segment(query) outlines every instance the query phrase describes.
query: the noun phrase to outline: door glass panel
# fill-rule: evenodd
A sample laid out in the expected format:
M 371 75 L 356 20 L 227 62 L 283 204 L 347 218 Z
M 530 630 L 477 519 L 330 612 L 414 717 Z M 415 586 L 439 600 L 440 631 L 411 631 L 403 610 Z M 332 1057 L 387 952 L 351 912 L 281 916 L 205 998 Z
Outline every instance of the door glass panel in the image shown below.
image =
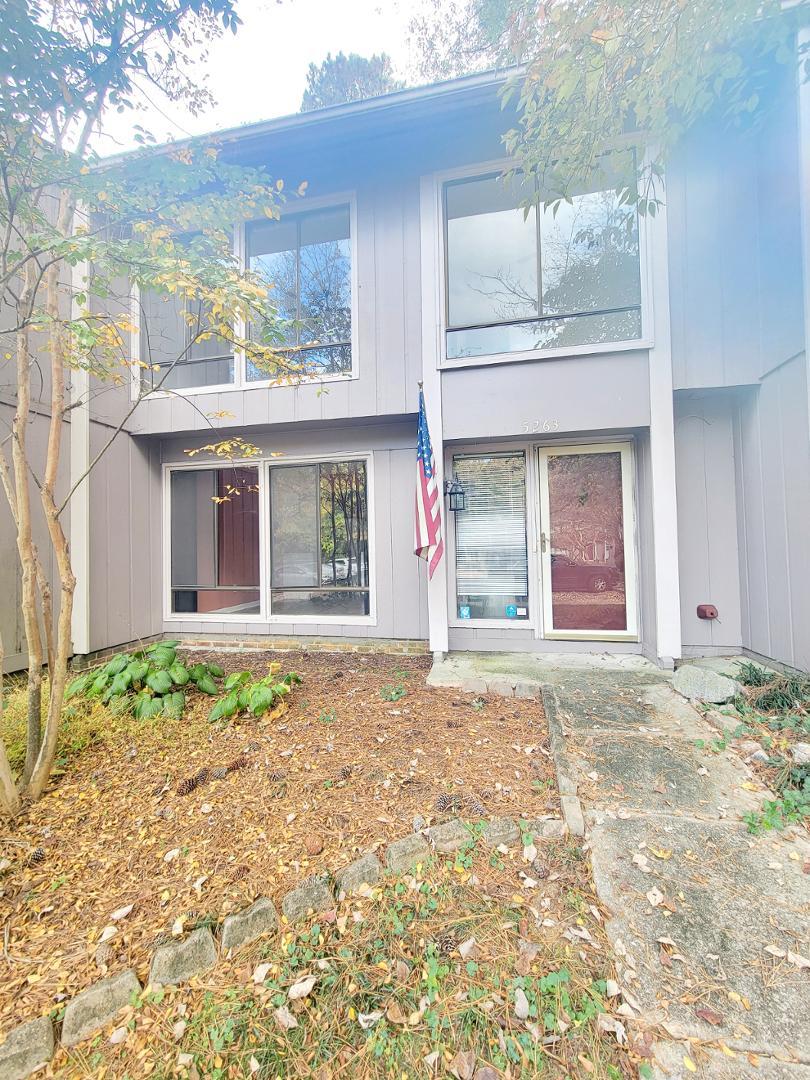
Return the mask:
M 548 455 L 549 532 L 553 629 L 598 632 L 627 630 L 627 624 L 622 476 L 620 450 L 615 452 Z

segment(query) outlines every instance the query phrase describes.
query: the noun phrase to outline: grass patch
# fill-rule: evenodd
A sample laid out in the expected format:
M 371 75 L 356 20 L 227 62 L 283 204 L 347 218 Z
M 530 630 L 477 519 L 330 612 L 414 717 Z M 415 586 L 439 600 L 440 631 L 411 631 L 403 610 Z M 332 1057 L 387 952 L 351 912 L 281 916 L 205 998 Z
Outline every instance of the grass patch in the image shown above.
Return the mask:
M 168 739 L 184 725 L 180 719 L 165 716 L 137 719 L 126 707 L 103 704 L 100 700 L 77 697 L 63 705 L 53 776 L 58 777 L 70 761 L 95 745 L 111 745 L 125 739 L 136 739 L 159 732 L 161 737 Z M 7 682 L 3 698 L 3 710 L 0 714 L 0 736 L 3 740 L 12 769 L 17 774 L 21 773 L 25 760 L 28 699 L 26 685 L 23 681 Z M 42 686 L 42 725 L 44 730 L 47 703 L 48 681 L 45 676 Z
M 517 893 L 514 872 L 494 873 L 478 847 L 473 870 L 453 859 L 429 865 L 416 878 L 390 881 L 302 928 L 290 928 L 234 961 L 230 987 L 198 989 L 179 989 L 141 1007 L 125 1050 L 101 1045 L 93 1054 L 70 1057 L 70 1063 L 118 1077 L 134 1053 L 150 1075 L 162 1079 L 177 1075 L 177 1057 L 204 1077 L 407 1077 L 449 1073 L 461 1059 L 515 1077 L 587 1075 L 602 1080 L 616 1080 L 628 1074 L 629 1054 L 597 1028 L 597 1017 L 608 1010 L 605 980 L 610 977 L 604 935 L 564 844 L 548 848 L 559 876 L 555 917 L 531 907 L 531 895 Z M 570 925 L 591 935 L 593 944 L 563 936 Z M 312 978 L 311 990 L 298 1000 L 290 988 Z M 171 1038 L 179 1014 L 187 1020 L 180 1040 Z M 253 982 L 253 973 L 262 961 L 269 965 L 259 986 Z
M 761 767 L 767 771 L 769 784 L 775 791 L 778 797 L 764 801 L 760 810 L 744 815 L 750 833 L 757 834 L 805 822 L 810 819 L 810 767 L 796 763 L 792 753 L 792 743 L 807 739 L 810 729 L 810 678 L 802 674 L 783 674 L 769 671 L 752 663 L 740 663 L 737 677 L 746 689 L 734 702 L 741 720 L 733 736 L 744 736 L 758 740 L 769 756 Z

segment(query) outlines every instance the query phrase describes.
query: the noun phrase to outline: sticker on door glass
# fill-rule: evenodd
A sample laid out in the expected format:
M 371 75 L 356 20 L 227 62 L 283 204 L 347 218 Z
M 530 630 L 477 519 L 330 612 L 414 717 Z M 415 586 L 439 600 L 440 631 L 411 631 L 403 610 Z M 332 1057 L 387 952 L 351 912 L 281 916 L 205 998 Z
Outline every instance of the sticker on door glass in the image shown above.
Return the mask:
M 458 609 L 458 615 L 459 619 L 471 619 L 471 605 L 460 605 Z
M 512 604 L 508 604 L 505 609 L 506 617 L 509 618 L 516 618 L 518 614 L 518 609 L 516 605 Z

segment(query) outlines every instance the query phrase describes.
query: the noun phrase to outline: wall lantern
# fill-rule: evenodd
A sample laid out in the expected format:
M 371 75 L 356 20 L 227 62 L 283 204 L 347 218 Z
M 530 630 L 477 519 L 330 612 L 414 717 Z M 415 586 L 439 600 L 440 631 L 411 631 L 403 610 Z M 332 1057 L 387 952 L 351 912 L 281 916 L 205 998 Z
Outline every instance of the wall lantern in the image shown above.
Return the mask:
M 448 496 L 450 512 L 458 512 L 466 509 L 466 494 L 457 476 L 454 475 L 452 482 L 445 481 L 445 494 Z

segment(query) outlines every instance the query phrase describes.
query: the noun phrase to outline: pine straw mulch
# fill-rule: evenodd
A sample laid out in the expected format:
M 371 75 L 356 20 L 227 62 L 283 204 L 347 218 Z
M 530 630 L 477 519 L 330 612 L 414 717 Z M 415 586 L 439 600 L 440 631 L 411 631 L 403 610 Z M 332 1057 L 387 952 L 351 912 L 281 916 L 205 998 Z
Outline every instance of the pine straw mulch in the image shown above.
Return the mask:
M 192 695 L 183 720 L 135 724 L 110 718 L 113 731 L 69 761 L 46 795 L 15 823 L 13 835 L 0 835 L 0 859 L 10 864 L 0 879 L 0 1031 L 54 1009 L 98 978 L 132 966 L 145 982 L 152 947 L 171 935 L 245 907 L 260 894 L 275 899 L 317 870 L 334 869 L 409 832 L 417 814 L 429 824 L 458 812 L 462 817 L 557 814 L 558 803 L 540 702 L 482 697 L 425 687 L 429 659 L 355 654 L 195 654 L 194 659 L 215 660 L 228 671 L 248 668 L 261 677 L 272 660 L 304 676 L 284 715 L 267 720 L 241 720 L 219 727 L 206 721 L 213 699 Z M 225 765 L 245 752 L 246 766 L 204 783 L 183 797 L 177 785 L 200 769 Z M 132 905 L 132 910 L 116 920 L 111 916 Z
M 530 867 L 519 852 L 493 853 L 479 845 L 455 856 L 438 856 L 411 876 L 389 881 L 338 904 L 334 910 L 242 949 L 191 984 L 142 994 L 94 1039 L 71 1051 L 59 1050 L 47 1074 L 60 1077 L 253 1078 L 311 1077 L 320 1080 L 368 1078 L 453 1077 L 469 1080 L 544 1077 L 572 1080 L 630 1080 L 650 1053 L 652 1032 L 627 1033 L 616 1014 L 620 1000 L 602 915 L 589 883 L 582 849 L 572 842 L 548 841 Z

